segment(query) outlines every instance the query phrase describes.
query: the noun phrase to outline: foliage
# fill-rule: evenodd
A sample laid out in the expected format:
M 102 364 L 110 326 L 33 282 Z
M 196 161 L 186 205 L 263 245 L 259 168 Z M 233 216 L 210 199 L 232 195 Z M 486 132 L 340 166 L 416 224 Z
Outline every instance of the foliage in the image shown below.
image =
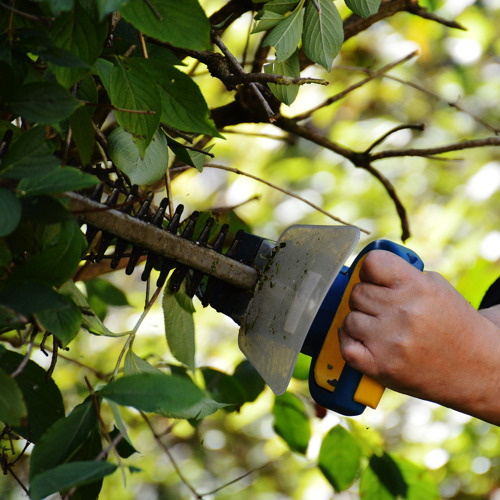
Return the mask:
M 160 308 L 157 303 L 162 287 L 144 293 L 138 279 L 110 272 L 111 252 L 123 243 L 87 226 L 87 239 L 65 193 L 74 190 L 90 195 L 96 185 L 103 184 L 110 204 L 137 213 L 131 201 L 169 197 L 158 225 L 172 229 L 175 197 L 190 209 L 210 212 L 216 219 L 211 236 L 227 222 L 231 236 L 242 228 L 274 239 L 290 222 L 325 223 L 345 218 L 378 236 L 409 239 L 429 267 L 436 267 L 447 274 L 475 305 L 497 268 L 491 263 L 500 257 L 491 247 L 499 240 L 497 211 L 487 212 L 498 198 L 500 167 L 493 160 L 499 140 L 494 106 L 487 100 L 498 91 L 498 44 L 493 35 L 500 9 L 497 2 L 478 2 L 465 10 L 438 1 L 384 0 L 271 0 L 267 1 L 129 0 L 20 0 L 0 3 L 0 395 L 2 496 L 15 499 L 17 487 L 40 499 L 59 491 L 64 498 L 139 497 L 148 490 L 158 498 L 222 498 L 309 498 L 334 491 L 369 499 L 461 497 L 490 494 L 498 480 L 499 431 L 491 426 L 390 394 L 384 407 L 358 421 L 325 413 L 310 400 L 307 389 L 307 360 L 297 368 L 288 393 L 274 398 L 250 364 L 235 353 L 235 330 L 214 313 L 198 311 L 184 289 L 174 294 L 167 285 Z M 444 428 L 448 429 L 440 439 L 430 438 L 424 430 Z M 281 188 L 259 192 L 254 181 Z M 456 150 L 465 155 L 464 163 L 452 162 Z M 416 44 L 420 47 L 420 61 L 414 63 Z M 162 264 L 149 260 L 156 274 Z M 151 333 L 157 323 L 162 326 L 160 335 Z M 158 459 L 163 452 L 172 467 Z M 127 480 L 123 487 L 117 468 Z

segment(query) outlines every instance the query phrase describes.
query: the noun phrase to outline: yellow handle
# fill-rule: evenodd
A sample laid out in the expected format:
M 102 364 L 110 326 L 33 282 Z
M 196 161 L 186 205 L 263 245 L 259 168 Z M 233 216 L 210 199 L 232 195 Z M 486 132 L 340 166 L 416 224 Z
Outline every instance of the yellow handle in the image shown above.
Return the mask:
M 342 358 L 338 336 L 338 330 L 342 325 L 344 319 L 350 311 L 349 302 L 349 298 L 354 284 L 360 281 L 359 274 L 360 269 L 365 256 L 363 256 L 358 263 L 351 276 L 343 295 L 316 362 L 314 371 L 316 384 L 324 389 L 333 392 L 337 384 L 345 364 L 345 360 Z M 354 401 L 372 408 L 376 408 L 384 391 L 384 387 L 370 377 L 363 375 L 354 394 Z

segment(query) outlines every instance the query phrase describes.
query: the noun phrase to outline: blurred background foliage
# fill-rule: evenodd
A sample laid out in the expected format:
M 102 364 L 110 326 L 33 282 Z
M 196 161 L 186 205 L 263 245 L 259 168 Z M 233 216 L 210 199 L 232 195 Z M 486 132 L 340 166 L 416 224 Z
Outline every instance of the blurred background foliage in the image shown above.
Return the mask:
M 132 442 L 139 451 L 126 461 L 142 470 L 126 477 L 126 485 L 118 472 L 104 482 L 102 498 L 140 499 L 195 498 L 184 482 L 191 484 L 201 498 L 222 500 L 232 498 L 255 500 L 359 498 L 359 483 L 338 495 L 316 467 L 322 437 L 339 422 L 372 449 L 383 449 L 425 467 L 439 488 L 441 498 L 466 499 L 478 498 L 500 499 L 500 429 L 439 406 L 387 391 L 377 411 L 368 409 L 360 418 L 343 418 L 331 412 L 317 416 L 299 369 L 289 389 L 306 401 L 306 410 L 311 418 L 312 434 L 305 456 L 294 453 L 273 430 L 274 395 L 267 388 L 254 403 L 245 404 L 238 413 L 218 412 L 195 427 L 185 421 L 173 422 L 160 418 L 151 420 L 158 433 L 169 431 L 166 441 L 178 471 L 156 442 L 140 417 L 134 410 L 124 412 Z M 384 148 L 430 147 L 493 135 L 500 126 L 499 112 L 500 90 L 500 1 L 430 0 L 421 3 L 445 18 L 453 18 L 468 30 L 458 31 L 403 12 L 374 25 L 370 29 L 346 41 L 329 74 L 317 66 L 308 68 L 303 75 L 325 78 L 330 86 L 303 85 L 295 102 L 281 111 L 293 117 L 361 79 L 361 68 L 379 68 L 417 50 L 419 55 L 353 92 L 340 101 L 315 113 L 310 123 L 332 140 L 361 151 L 390 129 L 401 124 L 425 123 L 424 131 L 403 130 L 388 137 Z M 379 161 L 376 167 L 393 183 L 408 213 L 412 237 L 405 243 L 420 255 L 429 269 L 441 272 L 476 307 L 488 286 L 500 273 L 500 164 L 498 147 L 453 152 L 435 159 L 405 157 Z M 223 130 L 226 140 L 214 139 L 215 162 L 248 172 L 303 197 L 344 220 L 371 232 L 363 236 L 358 248 L 379 237 L 400 241 L 400 222 L 391 200 L 377 180 L 333 153 L 293 135 L 287 136 L 271 125 L 244 124 Z M 289 224 L 330 224 L 328 217 L 290 196 L 244 176 L 207 166 L 201 173 L 192 169 L 172 181 L 174 203 L 184 203 L 191 210 L 212 210 L 217 207 L 235 207 L 235 213 L 254 233 L 275 239 Z M 130 278 L 120 271 L 103 277 L 124 294 L 95 282 L 86 286 L 92 305 L 113 332 L 132 329 L 143 307 L 145 288 L 137 272 Z M 237 326 L 230 320 L 196 303 L 196 365 L 216 368 L 231 373 L 243 357 L 237 348 Z M 135 352 L 155 365 L 173 361 L 165 342 L 162 308 L 155 305 L 138 332 L 134 345 Z M 81 335 L 71 345 L 71 358 L 109 374 L 114 368 L 118 339 Z M 88 392 L 82 378 L 89 370 L 60 358 L 54 377 L 69 405 L 79 403 Z M 230 27 L 223 39 L 237 57 L 258 44 L 261 34 L 249 36 L 250 48 L 244 49 L 253 18 L 248 12 Z M 195 78 L 211 108 L 223 105 L 231 96 L 223 86 L 199 66 Z M 1 498 L 25 498 L 10 476 L 0 476 Z M 203 0 L 202 5 L 208 14 L 217 11 L 225 1 Z M 38 351 L 32 358 L 46 368 L 50 362 Z M 336 4 L 343 17 L 348 13 L 341 0 Z M 185 60 L 189 72 L 195 61 Z M 413 498 L 427 498 L 424 491 Z M 103 404 L 103 413 L 112 411 Z

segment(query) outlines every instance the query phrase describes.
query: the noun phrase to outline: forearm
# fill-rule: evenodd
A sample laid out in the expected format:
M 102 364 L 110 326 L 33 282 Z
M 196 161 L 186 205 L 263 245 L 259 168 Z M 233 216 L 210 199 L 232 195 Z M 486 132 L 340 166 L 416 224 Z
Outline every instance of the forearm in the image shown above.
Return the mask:
M 486 309 L 481 309 L 479 312 L 482 316 L 486 318 L 499 328 L 500 328 L 500 305 L 496 305 Z

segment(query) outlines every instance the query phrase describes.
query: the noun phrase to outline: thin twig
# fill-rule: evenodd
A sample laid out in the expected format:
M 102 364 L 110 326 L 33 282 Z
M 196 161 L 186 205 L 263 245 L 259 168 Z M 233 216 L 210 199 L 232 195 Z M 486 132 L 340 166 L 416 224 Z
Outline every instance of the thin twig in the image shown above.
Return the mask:
M 425 124 L 404 124 L 395 127 L 384 134 L 379 138 L 372 143 L 364 152 L 367 156 L 372 150 L 383 142 L 391 135 L 401 130 L 410 129 L 422 131 L 425 129 Z
M 320 104 L 299 115 L 292 117 L 293 120 L 300 121 L 310 118 L 313 113 L 342 99 L 348 94 L 375 79 L 383 75 L 395 67 L 413 58 L 418 55 L 418 51 L 413 51 L 413 52 L 398 60 L 383 67 L 378 70 L 370 72 L 368 77 L 350 86 L 341 92 L 330 97 Z
M 240 170 L 235 168 L 222 165 L 214 164 L 205 164 L 204 167 L 207 168 L 213 168 L 223 170 L 245 176 L 264 184 L 287 195 L 297 199 L 310 206 L 335 221 L 345 225 L 353 225 L 347 222 L 346 222 L 323 209 L 317 205 L 304 198 L 289 191 L 252 174 Z M 366 234 L 370 234 L 366 229 L 358 228 Z
M 15 14 L 30 20 L 37 22 L 50 23 L 56 20 L 54 17 L 42 16 L 37 16 L 20 10 L 1 2 L 0 6 L 9 11 Z
M 144 412 L 140 411 L 142 417 L 150 429 L 155 440 L 158 444 L 163 450 L 169 459 L 173 466 L 179 478 L 182 482 L 191 492 L 198 500 L 200 500 L 204 497 L 198 493 L 183 474 L 180 468 L 176 462 L 173 456 L 168 447 L 161 439 L 161 437 L 156 431 L 147 416 Z
M 236 72 L 243 77 L 246 73 L 240 64 L 234 56 L 228 49 L 222 41 L 220 37 L 214 32 L 212 32 L 212 38 L 214 42 L 220 49 Z M 274 112 L 271 108 L 269 104 L 255 83 L 256 82 L 250 82 L 249 86 L 261 104 L 267 115 L 272 124 L 275 120 L 276 116 Z
M 286 142 L 288 140 L 287 136 L 283 135 L 279 136 L 272 134 L 252 132 L 241 131 L 225 128 L 221 130 L 221 133 L 226 134 L 235 134 L 254 137 L 265 138 L 280 141 Z
M 140 31 L 138 31 L 138 34 L 140 42 L 142 54 L 145 59 L 149 58 L 148 57 L 148 53 L 147 49 L 146 44 L 143 33 Z
M 38 332 L 38 328 L 34 328 L 29 341 L 26 354 L 21 362 L 14 372 L 10 375 L 13 379 L 17 376 L 22 373 L 28 362 L 33 348 L 36 336 Z

